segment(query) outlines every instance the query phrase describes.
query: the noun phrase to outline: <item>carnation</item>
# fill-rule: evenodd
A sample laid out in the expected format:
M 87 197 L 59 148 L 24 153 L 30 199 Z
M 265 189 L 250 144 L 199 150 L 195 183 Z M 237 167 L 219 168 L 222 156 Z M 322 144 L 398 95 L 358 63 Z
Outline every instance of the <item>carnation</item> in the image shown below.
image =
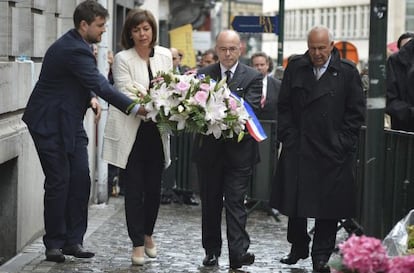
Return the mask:
M 389 262 L 389 269 L 388 273 L 410 273 L 414 272 L 414 255 L 410 255 L 408 256 L 399 256 L 392 258 Z
M 372 237 L 352 235 L 348 240 L 340 244 L 339 248 L 343 257 L 343 263 L 348 269 L 355 270 L 360 273 L 370 273 L 385 272 L 388 268 L 388 259 L 385 248 L 382 245 L 380 240 Z

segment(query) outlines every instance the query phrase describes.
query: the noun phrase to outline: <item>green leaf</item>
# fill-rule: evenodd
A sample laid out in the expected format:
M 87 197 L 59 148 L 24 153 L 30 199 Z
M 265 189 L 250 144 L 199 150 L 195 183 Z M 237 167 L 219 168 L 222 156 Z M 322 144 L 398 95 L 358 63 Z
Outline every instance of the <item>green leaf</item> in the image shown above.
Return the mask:
M 241 142 L 245 134 L 243 131 L 239 133 L 237 141 L 240 142 Z

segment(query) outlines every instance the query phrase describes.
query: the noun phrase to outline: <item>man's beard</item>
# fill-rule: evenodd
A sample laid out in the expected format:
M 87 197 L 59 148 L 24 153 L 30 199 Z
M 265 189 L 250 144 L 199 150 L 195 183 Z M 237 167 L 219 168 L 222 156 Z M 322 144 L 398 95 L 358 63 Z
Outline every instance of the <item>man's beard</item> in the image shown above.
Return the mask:
M 101 42 L 101 38 L 102 36 L 100 35 L 96 37 L 88 36 L 87 36 L 85 40 L 89 43 L 91 44 L 93 43 L 97 43 Z

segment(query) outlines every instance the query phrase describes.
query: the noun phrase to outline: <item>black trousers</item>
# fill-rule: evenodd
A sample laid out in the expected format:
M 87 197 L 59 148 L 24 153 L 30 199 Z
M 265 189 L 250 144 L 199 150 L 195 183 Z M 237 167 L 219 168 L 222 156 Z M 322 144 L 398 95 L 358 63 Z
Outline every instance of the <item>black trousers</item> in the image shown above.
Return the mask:
M 69 153 L 65 151 L 64 145 L 60 134 L 45 136 L 29 131 L 32 137 L 40 160 L 45 177 L 44 186 L 44 216 L 45 234 L 43 238 L 44 244 L 47 249 L 59 249 L 66 245 L 83 244 L 83 238 L 87 228 L 88 210 L 88 206 L 91 182 L 89 174 L 89 169 L 87 148 L 88 140 L 86 133 L 82 127 L 77 133 L 75 140 L 75 148 L 73 152 Z
M 134 145 L 129 156 L 126 168 L 120 170 L 120 180 L 122 180 L 125 186 L 125 208 L 128 233 L 134 247 L 144 246 L 144 235 L 152 236 L 158 213 L 160 204 L 161 186 L 161 179 L 164 165 L 163 158 L 162 142 L 157 128 L 155 124 L 151 122 L 142 122 L 138 131 Z
M 200 193 L 202 208 L 202 244 L 207 254 L 213 254 L 220 255 L 222 245 L 221 228 L 222 210 L 224 205 L 226 218 L 229 255 L 230 259 L 237 257 L 245 253 L 249 247 L 250 243 L 250 239 L 246 230 L 247 212 L 244 203 L 245 197 L 247 193 L 248 184 L 251 178 L 252 172 L 252 167 L 247 167 L 243 168 L 227 167 L 223 164 L 222 159 L 217 159 L 216 163 L 205 165 L 198 165 L 198 170 L 200 182 Z
M 335 247 L 338 220 L 332 219 L 315 219 L 315 225 L 314 234 L 311 253 L 312 259 L 318 261 L 322 260 L 327 262 Z M 289 217 L 288 222 L 288 227 L 287 240 L 292 244 L 292 248 L 299 249 L 297 250 L 309 249 L 309 243 L 311 239 L 307 231 L 307 218 Z

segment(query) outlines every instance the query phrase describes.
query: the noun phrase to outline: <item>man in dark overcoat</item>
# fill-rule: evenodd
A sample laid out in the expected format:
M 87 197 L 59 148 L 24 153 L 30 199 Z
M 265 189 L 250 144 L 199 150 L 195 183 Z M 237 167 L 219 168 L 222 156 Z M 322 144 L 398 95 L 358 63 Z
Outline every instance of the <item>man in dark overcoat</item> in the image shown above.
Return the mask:
M 311 29 L 308 35 L 308 51 L 303 55 L 296 56 L 290 61 L 284 74 L 278 105 L 278 136 L 283 145 L 272 190 L 270 205 L 289 217 L 287 239 L 291 244 L 291 252 L 279 261 L 286 264 L 294 264 L 300 259 L 309 257 L 309 244 L 311 239 L 307 232 L 307 218 L 315 218 L 315 230 L 311 252 L 314 272 L 330 272 L 327 263 L 335 245 L 338 220 L 355 216 L 356 192 L 354 164 L 359 132 L 364 120 L 366 106 L 360 77 L 356 68 L 352 63 L 340 59 L 338 50 L 334 47 L 333 36 L 327 27 L 319 26 Z
M 395 130 L 401 130 L 410 132 L 414 132 L 414 41 L 412 38 L 414 37 L 414 33 L 404 33 L 398 40 L 399 51 L 390 56 L 387 61 L 386 70 L 387 79 L 386 84 L 387 88 L 386 97 L 386 113 L 390 115 L 391 119 L 391 128 Z

